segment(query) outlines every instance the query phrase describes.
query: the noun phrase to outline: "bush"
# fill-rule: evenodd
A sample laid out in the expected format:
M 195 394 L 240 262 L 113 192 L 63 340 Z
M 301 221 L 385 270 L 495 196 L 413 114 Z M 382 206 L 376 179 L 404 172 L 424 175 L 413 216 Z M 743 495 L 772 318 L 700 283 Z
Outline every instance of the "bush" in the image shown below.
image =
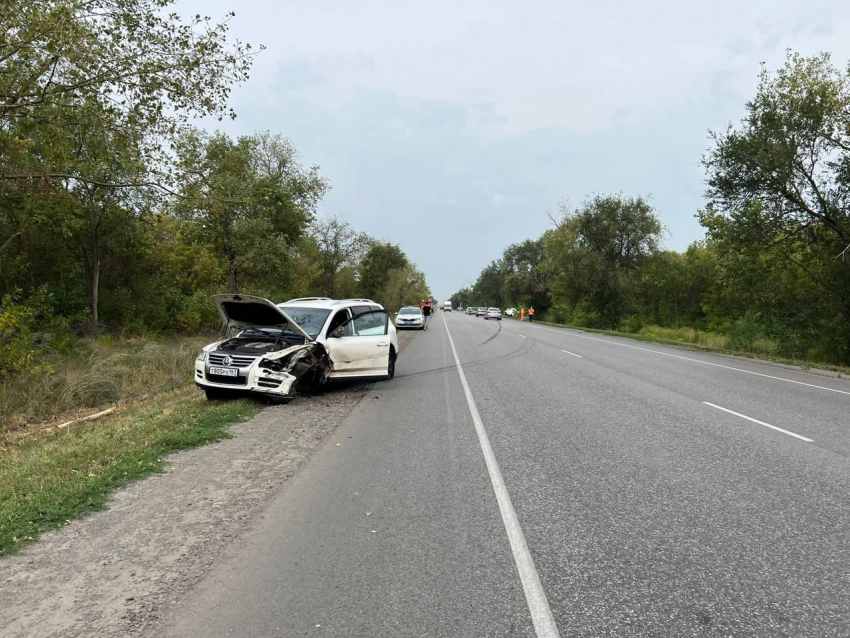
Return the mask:
M 546 311 L 542 316 L 542 320 L 552 323 L 561 323 L 566 324 L 571 322 L 571 312 L 569 306 L 562 304 L 555 304 Z
M 649 322 L 644 317 L 637 315 L 631 315 L 626 317 L 621 321 L 620 328 L 621 331 L 629 333 L 640 333 Z
M 728 334 L 735 349 L 747 351 L 751 352 L 755 349 L 756 343 L 764 338 L 764 331 L 761 322 L 761 316 L 759 312 L 747 311 L 744 316 L 732 322 Z

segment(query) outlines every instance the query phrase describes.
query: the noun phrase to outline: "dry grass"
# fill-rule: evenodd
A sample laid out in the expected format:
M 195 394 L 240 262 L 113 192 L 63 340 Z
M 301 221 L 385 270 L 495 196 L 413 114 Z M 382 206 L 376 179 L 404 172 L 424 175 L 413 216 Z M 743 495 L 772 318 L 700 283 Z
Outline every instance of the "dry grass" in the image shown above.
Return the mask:
M 724 350 L 732 348 L 731 340 L 728 336 L 721 334 L 701 331 L 690 328 L 667 328 L 651 325 L 641 329 L 639 334 L 665 340 L 697 345 L 704 347 Z
M 79 340 L 67 355 L 49 351 L 43 355 L 41 371 L 0 381 L 0 439 L 7 441 L 25 438 L 29 430 L 42 430 L 45 424 L 67 420 L 112 404 L 131 402 L 161 390 L 183 387 L 191 383 L 193 361 L 202 347 L 212 339 L 208 337 L 173 338 L 158 340 L 143 338 L 116 339 L 107 336 L 96 339 Z

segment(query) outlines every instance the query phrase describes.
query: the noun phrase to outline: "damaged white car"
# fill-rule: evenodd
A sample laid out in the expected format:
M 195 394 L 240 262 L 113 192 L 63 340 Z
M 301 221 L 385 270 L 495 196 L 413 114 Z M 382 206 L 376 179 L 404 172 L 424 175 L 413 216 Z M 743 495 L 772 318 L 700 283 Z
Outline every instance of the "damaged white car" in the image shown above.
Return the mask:
M 237 392 L 257 392 L 282 401 L 288 401 L 298 392 L 317 392 L 330 380 L 344 378 L 393 379 L 398 349 L 397 335 L 386 311 L 378 304 L 367 299 L 335 300 L 324 298 L 295 299 L 279 305 L 261 297 L 228 294 L 213 297 L 231 337 L 206 346 L 195 361 L 195 383 L 205 391 L 208 399 L 223 398 Z

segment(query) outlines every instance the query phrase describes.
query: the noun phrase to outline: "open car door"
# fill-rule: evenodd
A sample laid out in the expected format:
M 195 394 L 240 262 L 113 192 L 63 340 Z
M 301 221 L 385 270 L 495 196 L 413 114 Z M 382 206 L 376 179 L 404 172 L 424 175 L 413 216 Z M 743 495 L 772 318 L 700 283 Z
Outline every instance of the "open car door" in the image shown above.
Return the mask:
M 361 314 L 350 319 L 327 337 L 327 348 L 334 367 L 330 377 L 384 377 L 388 375 L 388 370 L 390 353 L 389 314 L 384 309 Z

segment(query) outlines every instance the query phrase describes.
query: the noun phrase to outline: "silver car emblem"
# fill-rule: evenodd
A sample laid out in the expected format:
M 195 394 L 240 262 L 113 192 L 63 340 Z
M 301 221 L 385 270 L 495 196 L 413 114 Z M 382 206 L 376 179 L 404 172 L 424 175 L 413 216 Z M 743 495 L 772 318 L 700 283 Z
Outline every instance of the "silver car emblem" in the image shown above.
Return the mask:
M 229 356 L 225 356 L 222 361 L 223 365 L 228 366 L 230 366 L 233 362 L 232 358 Z

